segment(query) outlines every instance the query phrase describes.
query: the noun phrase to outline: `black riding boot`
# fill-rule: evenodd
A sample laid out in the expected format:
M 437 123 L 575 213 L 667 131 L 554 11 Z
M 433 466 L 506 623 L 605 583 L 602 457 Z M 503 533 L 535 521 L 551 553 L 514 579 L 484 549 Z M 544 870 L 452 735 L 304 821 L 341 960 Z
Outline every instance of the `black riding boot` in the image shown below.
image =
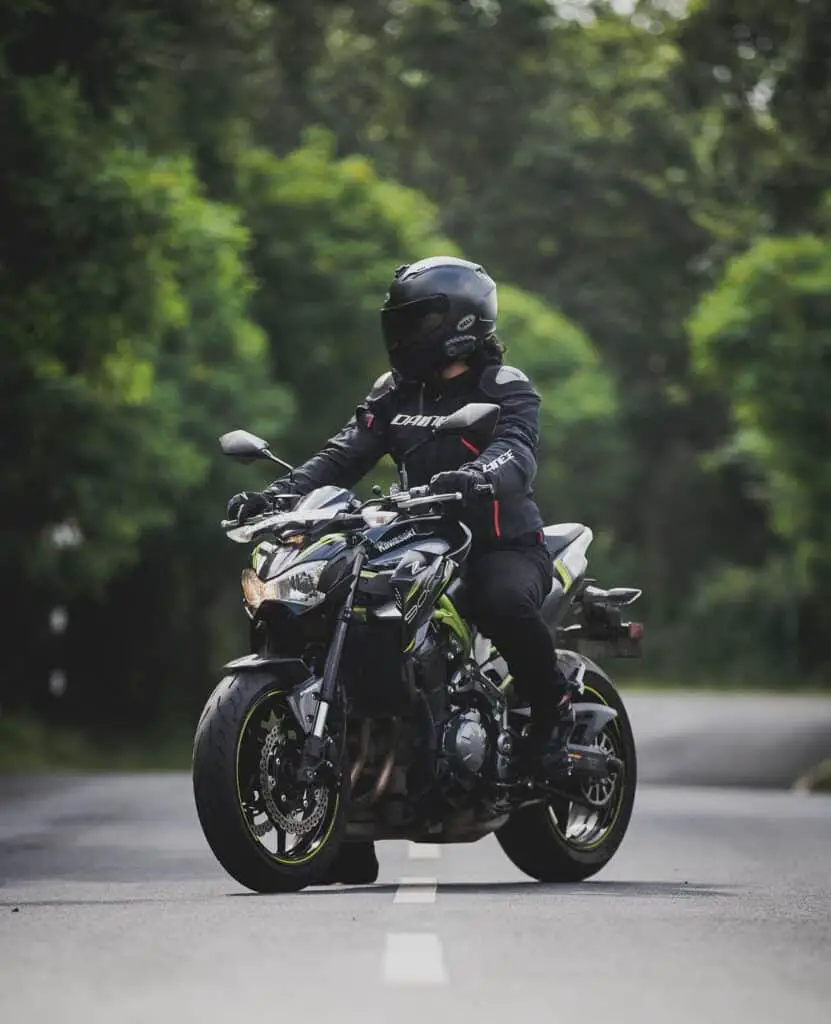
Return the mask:
M 336 884 L 359 885 L 373 884 L 378 878 L 379 866 L 373 842 L 344 842 L 341 847 L 333 863 L 319 884 L 326 885 Z
M 575 712 L 570 691 L 563 695 L 558 704 L 542 709 L 532 709 L 532 722 L 527 742 L 528 760 L 531 772 L 542 781 L 569 775 L 571 770 L 567 747 L 575 726 Z

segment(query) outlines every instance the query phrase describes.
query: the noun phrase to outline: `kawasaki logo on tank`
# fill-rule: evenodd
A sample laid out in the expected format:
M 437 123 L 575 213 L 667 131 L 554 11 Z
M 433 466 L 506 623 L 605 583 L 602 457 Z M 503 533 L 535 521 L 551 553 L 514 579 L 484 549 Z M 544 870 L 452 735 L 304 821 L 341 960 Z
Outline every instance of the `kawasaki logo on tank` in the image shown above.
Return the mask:
M 379 540 L 374 542 L 374 546 L 377 550 L 382 552 L 416 536 L 418 532 L 412 527 L 390 538 Z

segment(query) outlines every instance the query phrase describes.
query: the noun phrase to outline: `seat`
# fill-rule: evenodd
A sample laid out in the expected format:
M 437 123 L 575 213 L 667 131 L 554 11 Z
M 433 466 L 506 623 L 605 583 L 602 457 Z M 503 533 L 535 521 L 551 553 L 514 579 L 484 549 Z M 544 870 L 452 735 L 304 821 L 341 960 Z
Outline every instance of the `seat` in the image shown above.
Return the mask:
M 566 523 L 546 526 L 543 530 L 546 546 L 552 555 L 556 555 L 576 539 L 586 528 L 583 524 L 575 523 Z

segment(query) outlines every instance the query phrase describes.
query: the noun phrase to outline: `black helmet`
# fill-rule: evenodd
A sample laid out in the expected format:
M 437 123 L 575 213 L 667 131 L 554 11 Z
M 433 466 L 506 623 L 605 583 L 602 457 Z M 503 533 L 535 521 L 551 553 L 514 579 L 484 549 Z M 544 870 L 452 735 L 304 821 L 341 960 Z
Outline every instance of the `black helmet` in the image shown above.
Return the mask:
M 428 258 L 398 268 L 381 312 L 383 336 L 392 368 L 405 380 L 424 380 L 455 360 L 467 357 L 495 332 L 497 313 L 497 285 L 481 266 L 459 258 L 438 256 Z

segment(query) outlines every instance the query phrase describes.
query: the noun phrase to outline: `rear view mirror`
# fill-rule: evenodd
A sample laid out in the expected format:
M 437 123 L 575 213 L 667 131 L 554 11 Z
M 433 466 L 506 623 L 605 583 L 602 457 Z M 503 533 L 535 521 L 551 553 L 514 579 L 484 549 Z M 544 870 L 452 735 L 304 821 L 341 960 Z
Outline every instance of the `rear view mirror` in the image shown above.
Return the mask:
M 218 439 L 224 454 L 246 461 L 251 461 L 255 459 L 269 459 L 270 455 L 268 442 L 245 430 L 234 430 L 223 435 Z
M 469 403 L 450 415 L 435 428 L 435 432 L 441 434 L 462 434 L 467 430 L 474 427 L 482 431 L 493 432 L 499 419 L 500 413 L 500 408 L 497 404 L 487 403 Z

